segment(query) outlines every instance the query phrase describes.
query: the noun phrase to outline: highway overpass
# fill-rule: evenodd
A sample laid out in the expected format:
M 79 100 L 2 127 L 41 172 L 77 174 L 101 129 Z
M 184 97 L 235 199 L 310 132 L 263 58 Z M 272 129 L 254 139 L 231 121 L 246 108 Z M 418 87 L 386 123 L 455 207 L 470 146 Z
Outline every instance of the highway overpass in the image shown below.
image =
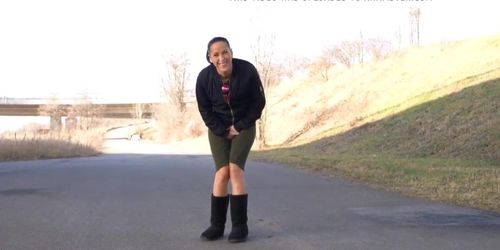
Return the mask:
M 55 103 L 54 100 L 43 98 L 16 98 L 0 97 L 0 116 L 46 116 L 50 117 L 51 129 L 58 129 L 62 127 L 63 117 L 72 118 L 89 116 L 107 118 L 152 118 L 154 106 L 160 104 L 159 102 L 141 103 L 143 102 L 133 103 L 104 103 L 86 98 L 80 99 L 75 98 L 59 99 Z M 194 95 L 186 95 L 184 98 L 186 105 L 194 104 L 196 101 Z
M 81 117 L 90 116 L 108 118 L 151 118 L 153 115 L 153 106 L 159 103 L 129 103 L 107 104 L 36 104 L 28 102 L 22 103 L 21 101 L 17 101 L 8 103 L 4 101 L 5 102 L 0 102 L 0 116 L 46 116 L 50 117 L 50 129 L 55 131 L 60 130 L 63 126 L 63 121 L 68 126 L 76 126 L 77 121 L 77 117 Z
M 115 118 L 152 118 L 152 108 L 156 103 L 143 103 L 139 104 L 133 103 L 121 103 L 119 104 L 92 104 L 91 108 L 95 108 L 98 112 L 98 117 Z M 47 104 L 4 104 L 0 103 L 0 116 L 51 116 L 39 110 Z M 81 110 L 90 108 L 88 104 L 58 104 L 57 107 L 61 116 L 68 116 L 69 111 L 74 110 Z M 76 114 L 80 116 L 82 114 Z

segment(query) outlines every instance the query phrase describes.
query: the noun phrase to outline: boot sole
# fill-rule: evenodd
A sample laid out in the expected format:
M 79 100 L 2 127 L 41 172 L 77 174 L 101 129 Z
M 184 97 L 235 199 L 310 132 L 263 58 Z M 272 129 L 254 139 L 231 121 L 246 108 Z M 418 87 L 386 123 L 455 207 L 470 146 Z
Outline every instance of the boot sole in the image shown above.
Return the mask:
M 214 238 L 209 238 L 202 236 L 200 236 L 200 239 L 203 241 L 214 241 L 219 240 L 223 238 L 223 236 L 221 236 Z
M 248 238 L 244 238 L 240 239 L 229 239 L 227 240 L 231 243 L 241 243 L 246 241 L 247 239 Z

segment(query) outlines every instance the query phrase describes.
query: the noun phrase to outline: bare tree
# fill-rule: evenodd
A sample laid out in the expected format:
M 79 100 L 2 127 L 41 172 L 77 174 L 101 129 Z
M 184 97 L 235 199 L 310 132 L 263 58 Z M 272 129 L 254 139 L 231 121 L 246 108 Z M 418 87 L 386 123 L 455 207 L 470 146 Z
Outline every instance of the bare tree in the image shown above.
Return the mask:
M 291 78 L 297 73 L 304 70 L 307 66 L 311 64 L 311 63 L 308 59 L 304 57 L 292 56 L 289 56 L 285 57 L 282 63 L 282 68 L 281 72 L 282 76 L 286 77 Z
M 79 117 L 79 128 L 84 130 L 88 130 L 97 127 L 99 122 L 99 118 L 101 118 L 104 110 L 104 105 L 94 104 L 92 101 L 88 93 L 84 93 L 79 97 L 75 99 L 75 103 L 69 108 L 68 113 L 68 117 Z
M 418 8 L 411 8 L 409 12 L 410 26 L 410 44 L 413 45 L 419 45 L 420 39 L 420 20 L 421 12 L 420 8 L 416 7 Z
M 275 36 L 273 35 L 263 36 L 259 35 L 256 40 L 256 41 L 252 47 L 252 49 L 254 56 L 254 60 L 262 82 L 265 94 L 269 92 L 270 87 L 275 85 L 279 82 L 280 74 L 280 67 L 273 65 L 274 55 L 274 44 Z M 261 116 L 260 120 L 258 123 L 258 136 L 259 146 L 262 148 L 267 146 L 266 135 L 267 109 L 264 109 Z
M 401 49 L 403 40 L 402 37 L 402 30 L 401 26 L 398 26 L 398 27 L 395 32 L 394 35 L 395 41 L 398 47 L 396 48 L 399 50 Z
M 388 41 L 378 38 L 372 38 L 374 39 L 369 39 L 365 41 L 365 48 L 367 52 L 367 53 L 373 60 L 377 60 L 381 59 L 387 55 L 391 50 L 391 43 Z
M 166 69 L 166 77 L 162 79 L 162 86 L 163 92 L 166 96 L 165 101 L 153 107 L 153 115 L 158 127 L 158 140 L 165 142 L 180 140 L 199 135 L 203 130 L 204 126 L 201 121 L 191 119 L 197 111 L 197 106 L 187 105 L 189 100 L 187 85 L 189 80 L 188 68 L 190 63 L 186 53 L 174 54 L 164 58 Z
M 364 40 L 362 31 L 360 29 L 359 38 L 353 41 L 352 40 L 352 44 L 355 60 L 356 62 L 362 64 L 364 63 L 365 55 L 365 42 Z
M 335 66 L 335 48 L 326 48 L 318 59 L 318 60 L 311 64 L 311 72 L 314 76 L 318 76 L 324 81 L 328 81 L 329 79 L 329 72 L 332 67 Z
M 342 41 L 341 43 L 333 48 L 333 55 L 336 61 L 348 67 L 351 67 L 356 61 L 359 55 L 359 51 L 358 46 L 356 42 L 350 41 Z
M 175 55 L 171 55 L 164 59 L 166 64 L 167 72 L 167 79 L 162 79 L 163 86 L 163 90 L 167 97 L 168 101 L 180 110 L 181 112 L 185 111 L 186 107 L 184 97 L 186 92 L 187 84 L 189 78 L 188 67 L 190 63 L 186 53 Z

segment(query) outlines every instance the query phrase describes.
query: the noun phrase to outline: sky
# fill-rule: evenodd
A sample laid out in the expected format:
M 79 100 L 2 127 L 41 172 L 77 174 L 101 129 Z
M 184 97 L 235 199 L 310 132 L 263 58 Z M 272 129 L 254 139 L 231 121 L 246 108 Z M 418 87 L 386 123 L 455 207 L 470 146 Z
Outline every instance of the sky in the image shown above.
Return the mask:
M 361 32 L 364 37 L 377 37 L 393 40 L 398 30 L 402 30 L 404 41 L 407 37 L 409 7 L 421 7 L 421 43 L 426 44 L 496 34 L 500 34 L 500 15 L 495 12 L 494 1 L 460 1 L 444 0 L 422 1 L 366 1 L 346 0 L 342 1 L 286 0 L 267 1 L 241 0 L 81 0 L 1 0 L 0 5 L 0 97 L 21 98 L 69 98 L 86 94 L 96 99 L 114 101 L 157 101 L 161 96 L 162 79 L 166 79 L 165 57 L 186 53 L 190 62 L 188 87 L 193 88 L 199 71 L 208 64 L 205 59 L 206 44 L 213 36 L 225 36 L 230 41 L 235 57 L 252 60 L 253 56 L 252 49 L 258 37 L 273 37 L 276 60 L 292 56 L 315 58 L 327 47 L 344 40 L 355 39 Z

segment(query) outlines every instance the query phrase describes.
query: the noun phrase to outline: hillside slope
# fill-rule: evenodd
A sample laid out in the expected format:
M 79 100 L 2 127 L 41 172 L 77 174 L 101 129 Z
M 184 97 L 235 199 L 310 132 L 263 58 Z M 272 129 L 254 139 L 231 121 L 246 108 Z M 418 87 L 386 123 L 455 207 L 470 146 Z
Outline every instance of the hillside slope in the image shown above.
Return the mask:
M 500 77 L 471 87 L 466 88 L 459 92 L 443 97 L 431 102 L 422 104 L 395 115 L 373 123 L 369 123 L 339 135 L 326 138 L 301 146 L 311 152 L 320 153 L 337 153 L 356 152 L 360 154 L 388 154 L 400 157 L 434 157 L 479 160 L 483 160 L 500 165 Z
M 284 84 L 271 93 L 268 108 L 268 132 L 274 145 L 273 149 L 253 153 L 252 158 L 280 162 L 303 168 L 312 169 L 328 175 L 335 175 L 404 194 L 500 212 L 500 36 L 496 36 L 447 44 L 443 44 L 417 48 L 391 56 L 383 61 L 347 69 L 333 69 L 330 81 L 321 83 L 305 79 Z
M 324 138 L 314 142 L 291 148 L 285 148 L 253 153 L 256 159 L 271 160 L 320 171 L 329 174 L 337 175 L 406 194 L 500 212 L 500 77 L 475 85 L 436 100 L 422 104 L 381 120 L 363 125 L 347 132 Z
M 267 109 L 268 121 L 266 135 L 271 146 L 286 146 L 303 144 L 327 136 L 336 134 L 401 111 L 418 104 L 423 103 L 500 76 L 500 35 L 496 36 L 415 48 L 395 53 L 381 61 L 356 65 L 349 69 L 337 67 L 330 71 L 330 81 L 323 82 L 307 77 L 284 83 L 269 92 Z

